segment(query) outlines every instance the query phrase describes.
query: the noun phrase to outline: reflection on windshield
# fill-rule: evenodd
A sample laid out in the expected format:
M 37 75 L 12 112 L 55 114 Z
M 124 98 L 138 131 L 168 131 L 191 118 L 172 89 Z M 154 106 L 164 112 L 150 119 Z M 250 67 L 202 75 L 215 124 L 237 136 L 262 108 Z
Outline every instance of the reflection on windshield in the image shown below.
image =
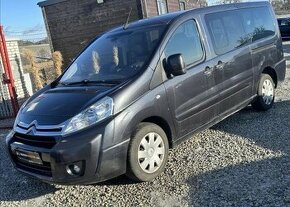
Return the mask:
M 63 83 L 80 82 L 84 80 L 94 81 L 115 80 L 124 80 L 135 75 L 142 70 L 144 65 L 149 59 L 157 45 L 164 30 L 165 25 L 159 25 L 157 26 L 144 27 L 137 30 L 127 30 L 105 34 L 99 38 L 86 49 L 74 62 L 65 73 L 60 81 Z

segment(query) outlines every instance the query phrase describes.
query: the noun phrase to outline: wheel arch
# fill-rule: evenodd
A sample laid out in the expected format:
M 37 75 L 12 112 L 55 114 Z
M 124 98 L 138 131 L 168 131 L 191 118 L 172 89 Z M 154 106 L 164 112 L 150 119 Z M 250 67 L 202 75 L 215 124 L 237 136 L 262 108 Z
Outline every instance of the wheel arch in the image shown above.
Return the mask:
M 166 135 L 169 143 L 169 147 L 172 148 L 173 146 L 173 138 L 172 140 L 173 135 L 172 130 L 170 126 L 166 120 L 161 117 L 157 116 L 150 116 L 152 117 L 148 117 L 142 120 L 140 123 L 145 122 L 147 122 L 155 124 L 162 128 Z
M 275 84 L 275 88 L 277 88 L 278 80 L 277 74 L 275 70 L 271 67 L 267 66 L 269 67 L 266 67 L 263 69 L 262 74 L 268 74 L 273 80 Z

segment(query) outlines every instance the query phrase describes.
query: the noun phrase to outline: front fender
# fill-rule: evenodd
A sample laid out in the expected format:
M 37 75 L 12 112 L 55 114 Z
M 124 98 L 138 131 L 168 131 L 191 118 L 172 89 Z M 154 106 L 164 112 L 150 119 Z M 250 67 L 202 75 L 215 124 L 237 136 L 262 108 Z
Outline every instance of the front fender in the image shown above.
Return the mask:
M 136 128 L 137 125 L 145 119 L 152 117 L 159 117 L 165 121 L 166 121 L 170 128 L 172 137 L 175 137 L 176 131 L 172 119 L 167 100 L 166 93 L 163 83 L 157 87 L 150 91 L 145 94 L 139 99 L 116 116 L 114 120 L 115 124 L 114 140 L 108 140 L 104 139 L 103 147 L 106 148 L 124 141 L 130 139 L 132 134 Z

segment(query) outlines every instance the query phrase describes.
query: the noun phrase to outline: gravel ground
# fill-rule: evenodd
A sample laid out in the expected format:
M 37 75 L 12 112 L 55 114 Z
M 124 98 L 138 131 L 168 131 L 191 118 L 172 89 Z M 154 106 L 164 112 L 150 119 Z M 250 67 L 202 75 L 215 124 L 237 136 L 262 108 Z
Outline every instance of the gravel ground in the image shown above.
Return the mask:
M 170 152 L 168 164 L 164 173 L 157 179 L 152 182 L 135 184 L 131 182 L 123 176 L 100 184 L 85 186 L 68 186 L 50 185 L 24 176 L 15 171 L 8 160 L 4 144 L 4 139 L 0 139 L 0 206 L 284 206 L 290 206 L 290 177 L 289 173 L 290 167 L 290 115 L 290 70 L 288 70 L 286 80 L 278 89 L 276 103 L 271 111 L 258 114 L 249 107 L 209 129 L 197 134 L 193 138 L 182 144 Z M 290 42 L 287 42 L 286 57 L 290 61 Z M 0 137 L 4 137 L 7 131 L 0 131 Z M 288 68 L 290 68 L 290 62 L 288 62 Z
M 11 129 L 13 127 L 14 119 L 15 118 L 11 118 L 7 119 L 0 119 L 0 130 L 3 129 Z

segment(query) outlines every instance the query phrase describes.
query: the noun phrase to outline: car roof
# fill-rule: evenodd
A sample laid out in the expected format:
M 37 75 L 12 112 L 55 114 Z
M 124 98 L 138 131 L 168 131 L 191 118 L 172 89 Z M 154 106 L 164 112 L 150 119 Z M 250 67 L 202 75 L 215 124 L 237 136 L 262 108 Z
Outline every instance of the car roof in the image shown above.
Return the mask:
M 143 27 L 152 26 L 165 25 L 169 24 L 172 20 L 176 18 L 182 14 L 186 12 L 184 11 L 179 11 L 175 12 L 169 13 L 163 15 L 151 17 L 144 19 L 139 20 L 131 22 L 129 21 L 128 25 L 126 29 L 133 29 Z M 109 31 L 111 32 L 120 31 L 118 30 L 123 30 L 126 23 L 125 21 L 124 24 L 121 26 L 119 26 Z
M 261 6 L 265 6 L 269 5 L 269 2 L 265 1 L 262 1 L 258 2 L 248 2 L 238 3 L 226 4 L 211 6 L 180 11 L 169 13 L 163 15 L 151 17 L 131 22 L 129 20 L 129 23 L 126 29 L 133 29 L 142 27 L 163 25 L 167 25 L 174 21 L 176 19 L 181 18 L 186 15 L 189 14 L 195 14 L 210 13 L 228 10 L 242 8 L 247 8 Z M 108 32 L 112 32 L 124 30 L 124 26 L 126 22 L 125 21 L 123 26 L 116 27 Z

